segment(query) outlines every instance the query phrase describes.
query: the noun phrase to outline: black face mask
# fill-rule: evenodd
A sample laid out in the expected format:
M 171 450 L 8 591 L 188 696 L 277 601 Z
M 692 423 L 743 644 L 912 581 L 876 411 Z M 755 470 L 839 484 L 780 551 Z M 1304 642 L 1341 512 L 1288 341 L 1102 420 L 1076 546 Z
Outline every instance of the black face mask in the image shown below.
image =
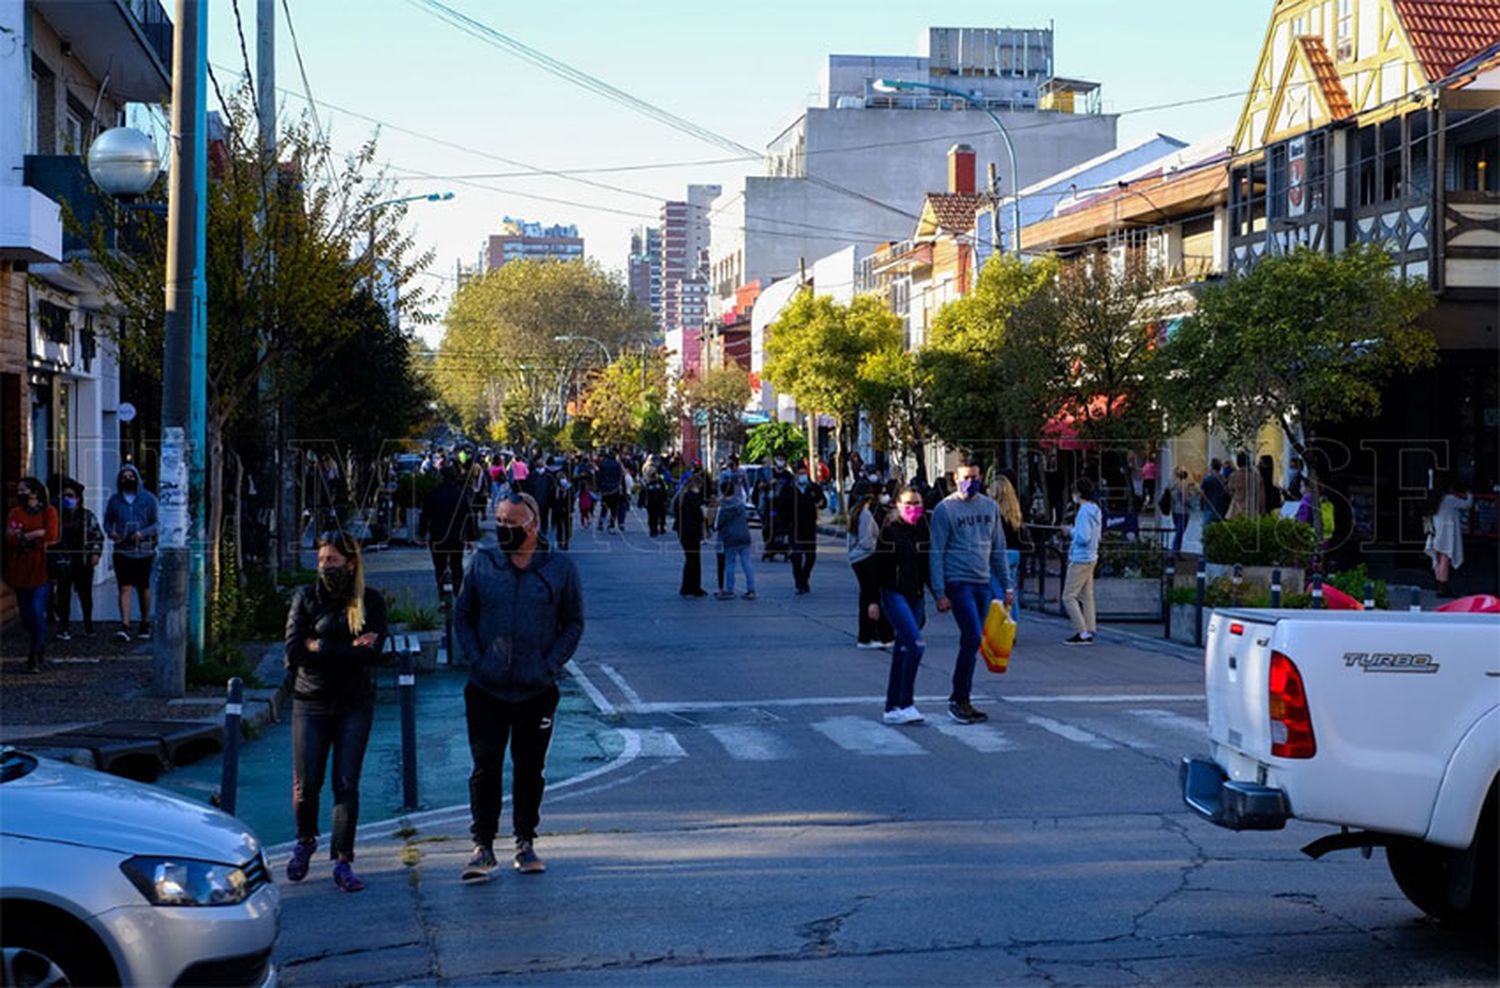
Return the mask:
M 124 493 L 136 493 L 138 486 L 138 482 L 133 479 L 120 480 L 119 487 L 120 491 Z
M 319 568 L 319 578 L 324 588 L 332 595 L 340 598 L 349 596 L 352 590 L 353 580 L 353 574 L 343 566 L 324 566 Z
M 527 530 L 522 526 L 499 524 L 496 529 L 497 535 L 497 542 L 502 551 L 511 553 L 521 550 L 526 540 Z

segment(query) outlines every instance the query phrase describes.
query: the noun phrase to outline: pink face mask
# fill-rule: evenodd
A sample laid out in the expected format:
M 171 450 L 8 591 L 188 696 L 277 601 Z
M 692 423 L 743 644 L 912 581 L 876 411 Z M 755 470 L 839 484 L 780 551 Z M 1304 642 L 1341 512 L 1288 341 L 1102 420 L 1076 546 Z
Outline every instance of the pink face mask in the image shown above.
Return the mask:
M 920 504 L 902 504 L 899 507 L 900 516 L 909 524 L 915 524 L 923 515 L 923 506 Z

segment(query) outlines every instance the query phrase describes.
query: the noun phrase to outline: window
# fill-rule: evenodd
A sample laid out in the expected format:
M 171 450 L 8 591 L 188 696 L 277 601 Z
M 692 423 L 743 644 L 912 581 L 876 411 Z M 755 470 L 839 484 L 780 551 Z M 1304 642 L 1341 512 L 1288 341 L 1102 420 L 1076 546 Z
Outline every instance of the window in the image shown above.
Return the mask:
M 1354 0 L 1337 0 L 1336 19 L 1336 52 L 1335 57 L 1337 61 L 1348 61 L 1354 58 L 1355 41 L 1354 30 Z
M 1496 174 L 1500 166 L 1500 137 L 1491 136 L 1452 146 L 1449 152 L 1448 189 L 1454 191 L 1500 193 L 1500 174 Z
M 25 154 L 34 155 L 39 153 L 39 105 L 41 93 L 40 77 L 34 68 L 30 77 L 30 96 L 27 113 L 25 140 Z
M 1363 207 L 1378 203 L 1377 156 L 1377 128 L 1373 124 L 1359 129 L 1356 137 L 1358 156 L 1356 160 L 1358 169 L 1359 191 L 1358 204 Z
M 1272 147 L 1269 152 L 1269 172 L 1270 176 L 1269 205 L 1270 215 L 1274 218 L 1287 216 L 1288 169 L 1287 160 L 1288 156 L 1287 145 L 1283 143 Z
M 1402 165 L 1403 133 L 1403 119 L 1399 118 L 1383 122 L 1380 126 L 1381 155 L 1380 161 L 1381 201 L 1391 201 L 1403 198 L 1406 192 Z
M 1309 212 L 1323 209 L 1326 201 L 1326 134 L 1319 132 L 1309 136 L 1306 154 L 1306 170 L 1307 208 Z

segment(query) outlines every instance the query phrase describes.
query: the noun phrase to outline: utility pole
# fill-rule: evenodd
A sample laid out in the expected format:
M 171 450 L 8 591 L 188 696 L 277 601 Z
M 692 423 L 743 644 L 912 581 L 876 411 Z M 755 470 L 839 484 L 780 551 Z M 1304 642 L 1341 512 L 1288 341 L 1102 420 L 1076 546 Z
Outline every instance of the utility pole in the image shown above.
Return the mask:
M 190 586 L 189 539 L 191 523 L 190 469 L 203 434 L 188 432 L 203 411 L 194 412 L 194 359 L 204 325 L 205 284 L 203 278 L 205 216 L 202 189 L 206 182 L 206 116 L 203 95 L 206 85 L 207 9 L 200 0 L 176 0 L 173 63 L 172 126 L 166 282 L 165 344 L 163 358 L 161 467 L 158 493 L 161 548 L 157 578 L 156 628 L 153 644 L 153 693 L 163 696 L 181 696 L 185 691 L 189 596 L 203 588 Z
M 992 254 L 998 256 L 1001 252 L 999 209 L 1000 199 L 997 172 L 995 164 L 992 160 L 988 165 L 988 180 L 991 209 Z

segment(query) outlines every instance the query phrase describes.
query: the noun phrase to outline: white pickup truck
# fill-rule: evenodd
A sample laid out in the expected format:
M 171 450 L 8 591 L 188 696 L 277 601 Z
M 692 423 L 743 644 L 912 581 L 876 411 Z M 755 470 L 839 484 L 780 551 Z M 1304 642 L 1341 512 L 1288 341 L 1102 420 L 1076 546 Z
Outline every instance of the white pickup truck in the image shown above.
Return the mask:
M 1236 830 L 1277 830 L 1292 818 L 1341 828 L 1302 849 L 1313 858 L 1337 849 L 1384 847 L 1391 872 L 1403 892 L 1418 908 L 1451 925 L 1495 931 L 1500 897 L 1500 794 L 1500 614 L 1480 614 L 1224 609 L 1209 619 L 1204 660 L 1210 756 L 1185 758 L 1179 771 L 1183 797 L 1189 808 L 1217 825 Z

